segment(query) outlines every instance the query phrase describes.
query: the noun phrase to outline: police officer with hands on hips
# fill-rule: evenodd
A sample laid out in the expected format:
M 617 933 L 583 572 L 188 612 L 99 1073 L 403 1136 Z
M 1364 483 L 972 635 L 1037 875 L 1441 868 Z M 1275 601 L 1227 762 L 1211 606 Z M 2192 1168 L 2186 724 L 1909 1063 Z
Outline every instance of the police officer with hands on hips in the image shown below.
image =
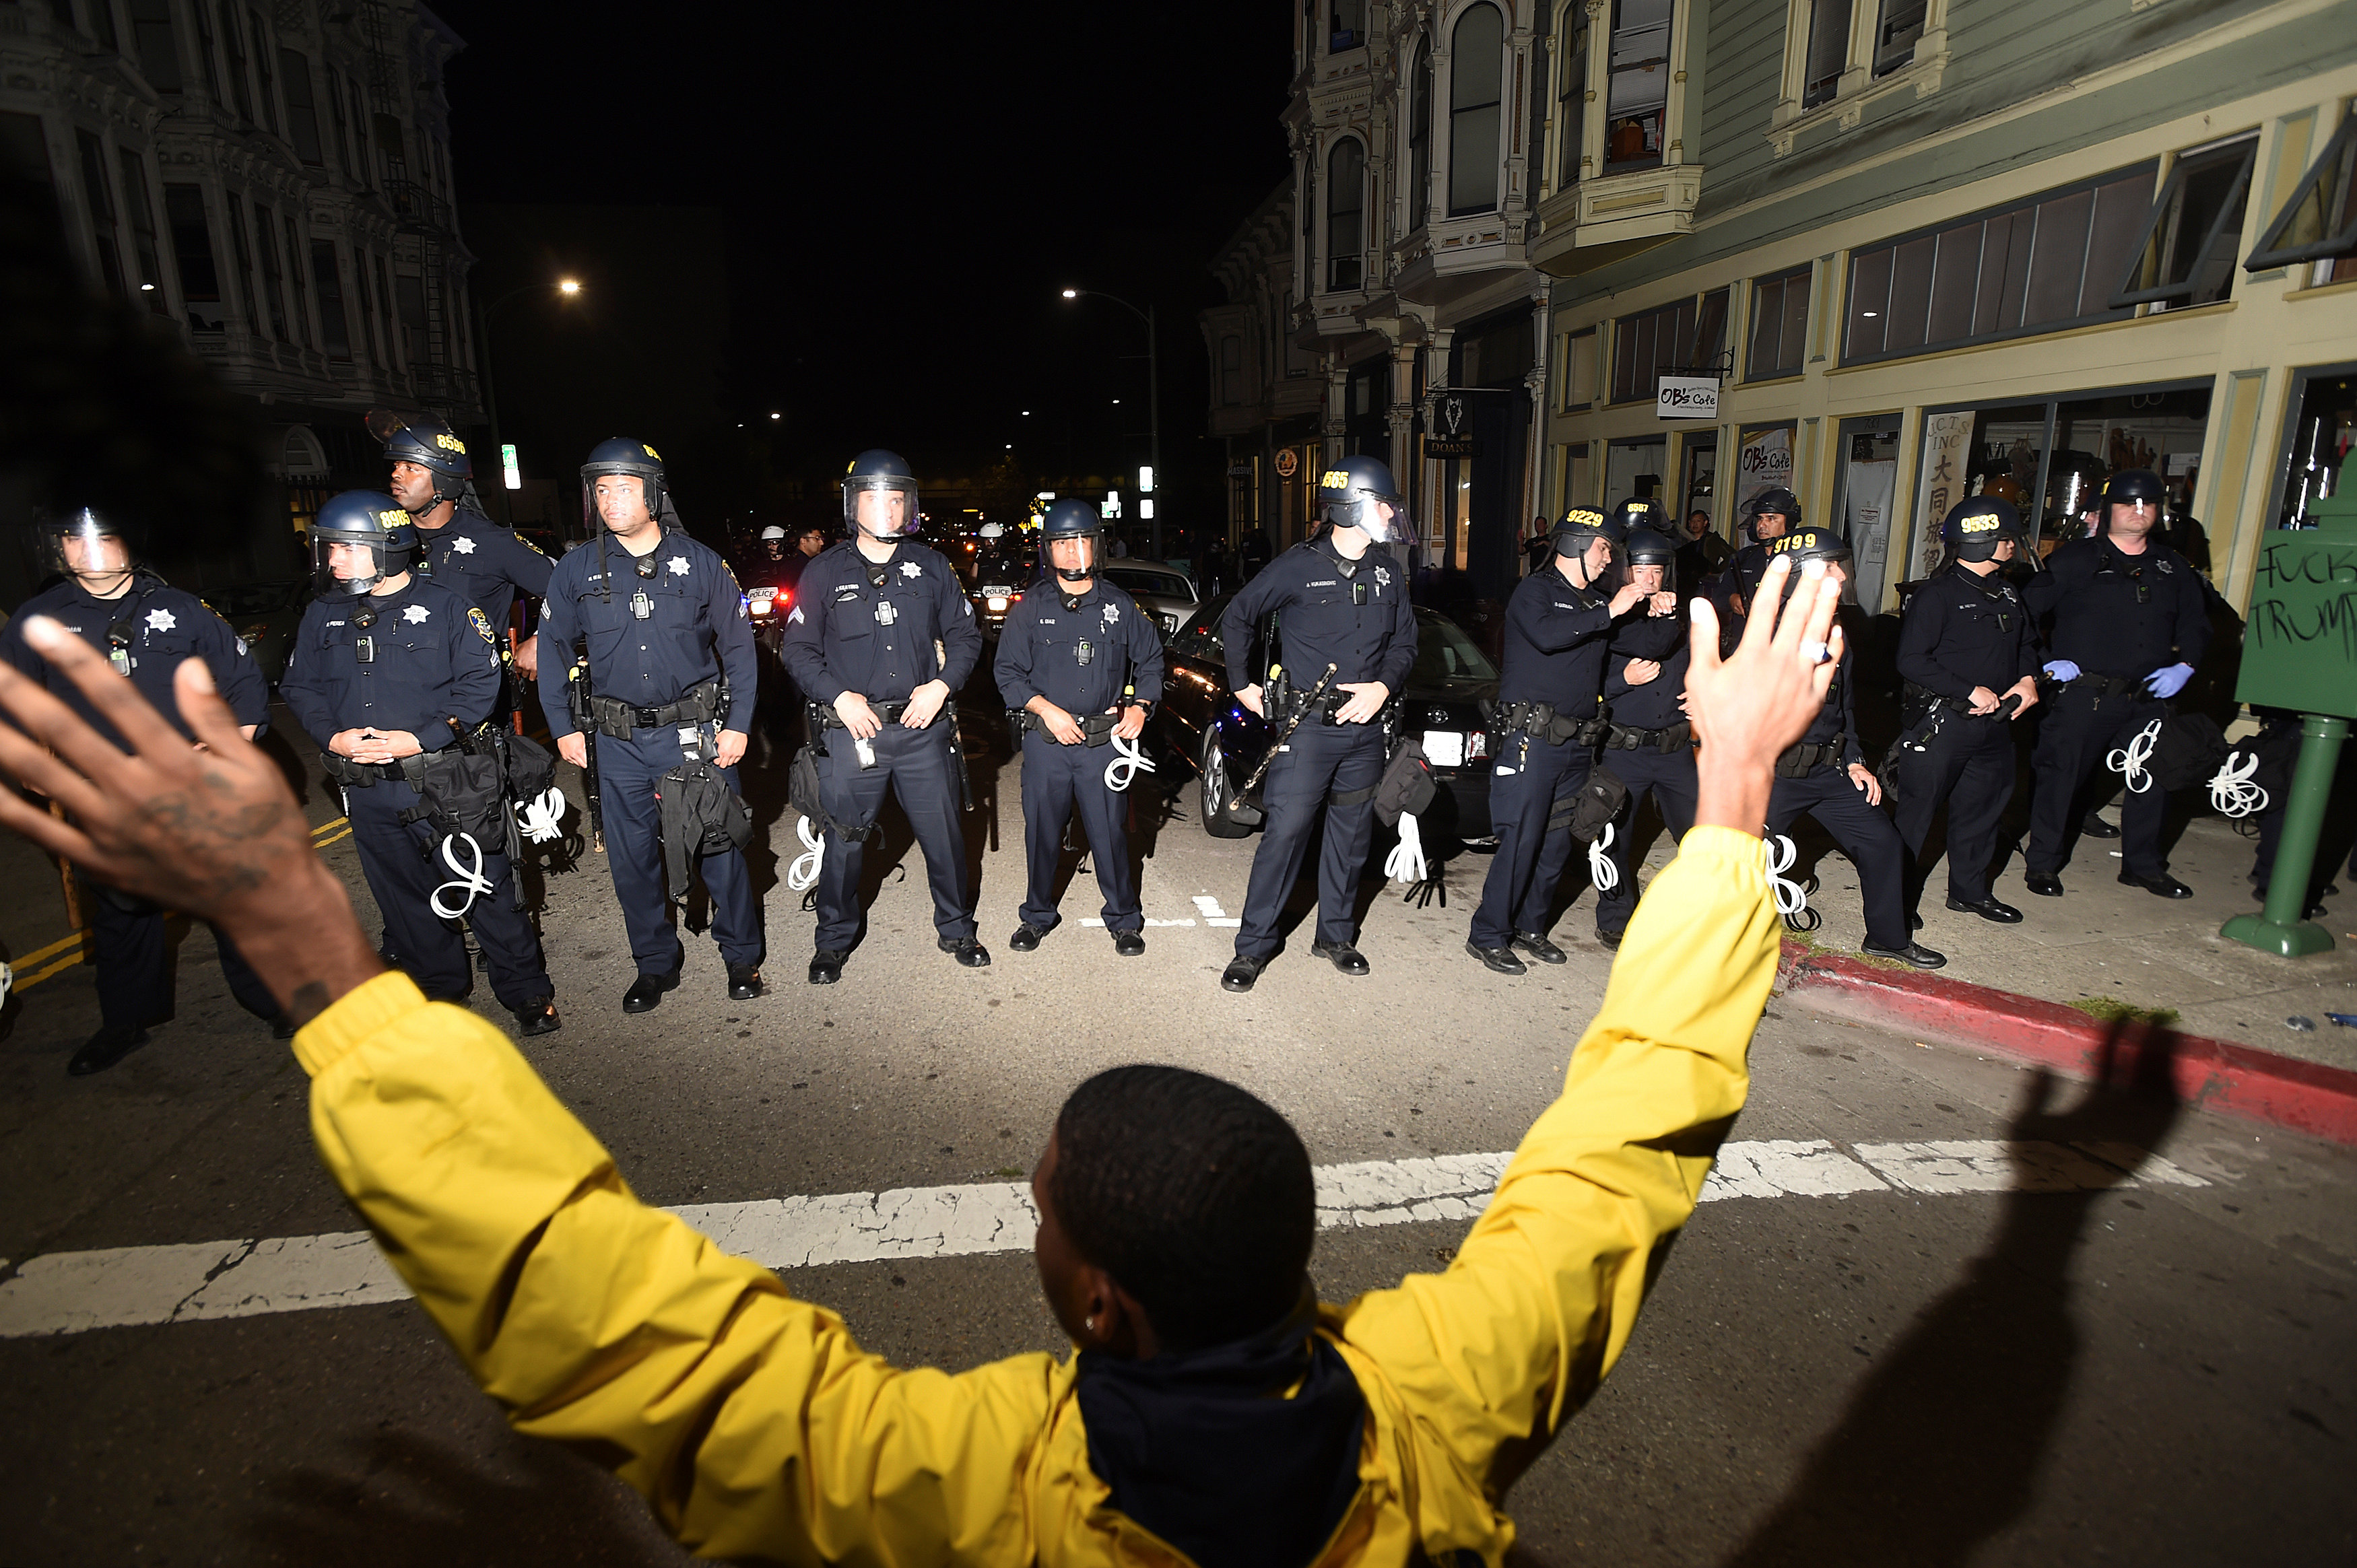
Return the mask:
M 2037 645 L 2026 607 L 2001 570 L 2019 550 L 2022 533 L 2018 510 L 2002 499 L 1983 495 L 1956 503 L 1941 526 L 1950 565 L 1917 589 L 1907 603 L 1896 656 L 1907 728 L 1901 738 L 1895 819 L 1910 857 L 1909 908 L 1920 895 L 1925 873 L 1920 857 L 1934 815 L 1943 799 L 1947 803 L 1948 908 L 1999 923 L 2017 923 L 2022 912 L 1994 898 L 1988 878 L 2001 817 L 2014 792 L 2016 759 L 2009 725 L 2039 701 Z
M 818 553 L 802 572 L 796 603 L 788 616 L 781 652 L 796 684 L 813 703 L 823 806 L 829 818 L 856 828 L 858 837 L 827 830 L 816 884 L 817 926 L 808 979 L 814 984 L 834 983 L 866 929 L 858 898 L 865 830 L 874 822 L 889 784 L 922 847 L 940 948 L 967 968 L 987 967 L 991 956 L 976 938 L 974 900 L 959 814 L 961 789 L 954 694 L 970 676 L 983 649 L 971 602 L 947 560 L 911 538 L 920 527 L 918 480 L 900 456 L 877 448 L 854 458 L 844 479 L 844 508 L 852 537 Z
M 2058 897 L 2064 892 L 2059 875 L 2081 788 L 2114 750 L 2127 751 L 2143 729 L 2169 712 L 2166 705 L 2190 681 L 2211 636 L 2202 585 L 2190 565 L 2156 535 L 2166 497 L 2162 482 L 2148 469 L 2114 473 L 2103 487 L 2102 515 L 2094 536 L 2061 543 L 2024 592 L 2029 613 L 2050 620 L 2045 673 L 2059 683 L 2033 758 L 2035 783 L 2024 878 L 2031 893 Z M 2158 788 L 2138 789 L 2132 772 L 2120 807 L 2124 865 L 2117 880 L 2176 900 L 2191 897 L 2191 889 L 2169 875 L 2160 840 L 2167 798 Z
M 186 659 L 200 658 L 250 742 L 267 721 L 268 685 L 243 644 L 212 609 L 194 595 L 172 586 L 141 564 L 135 532 L 112 517 L 86 508 L 40 525 L 42 565 L 60 579 L 24 603 L 0 632 L 0 658 L 66 703 L 113 742 L 121 739 L 76 687 L 24 642 L 20 628 L 30 615 L 48 616 L 102 652 L 185 736 L 188 732 L 173 691 L 174 672 Z M 174 1007 L 163 908 L 83 878 L 83 912 L 91 932 L 102 1027 L 70 1058 L 68 1072 L 81 1077 L 108 1069 L 147 1041 L 146 1026 L 167 1018 Z M 229 991 L 243 1008 L 272 1024 L 275 1038 L 293 1033 L 276 1001 L 224 934 L 215 929 L 215 939 Z
M 317 592 L 292 640 L 279 693 L 299 725 L 319 746 L 328 777 L 339 786 L 366 880 L 383 917 L 389 959 L 409 972 L 430 998 L 456 1001 L 470 989 L 472 975 L 464 938 L 436 907 L 463 908 L 488 961 L 494 993 L 528 1036 L 550 1033 L 561 1026 L 537 932 L 515 902 L 504 839 L 464 849 L 424 819 L 420 757 L 451 749 L 490 720 L 500 693 L 500 661 L 487 623 L 451 588 L 415 577 L 411 565 L 416 544 L 409 513 L 387 494 L 350 490 L 323 504 L 310 529 Z
M 1572 508 L 1551 531 L 1552 565 L 1524 577 L 1508 600 L 1499 697 L 1500 750 L 1492 763 L 1490 804 L 1498 843 L 1469 932 L 1466 950 L 1494 972 L 1526 973 L 1517 948 L 1545 963 L 1561 964 L 1568 958 L 1545 934 L 1552 900 L 1570 854 L 1572 814 L 1592 768 L 1595 746 L 1603 730 L 1598 702 L 1614 619 L 1649 597 L 1636 584 L 1615 585 L 1618 549 L 1631 510 L 1651 503 L 1625 502 L 1609 517 L 1592 509 Z
M 540 633 L 565 657 L 586 639 L 592 737 L 579 729 L 561 682 L 541 685 L 542 710 L 565 760 L 584 768 L 595 743 L 609 865 L 638 974 L 621 1002 L 627 1014 L 651 1011 L 681 980 L 684 950 L 673 925 L 661 831 L 660 780 L 668 771 L 707 763 L 735 793 L 735 768 L 744 753 L 759 684 L 753 639 L 740 588 L 723 559 L 680 526 L 658 453 L 640 440 L 616 437 L 598 444 L 580 471 L 593 538 L 570 549 L 550 577 Z M 761 913 L 741 851 L 730 847 L 704 854 L 699 867 L 711 900 L 711 929 L 723 958 L 732 1001 L 759 997 L 765 946 Z
M 1597 938 L 1608 949 L 1618 950 L 1637 902 L 1630 847 L 1639 810 L 1649 792 L 1656 798 L 1674 840 L 1682 840 L 1694 821 L 1699 783 L 1684 694 L 1691 650 L 1677 565 L 1686 553 L 1652 529 L 1634 529 L 1624 542 L 1630 583 L 1646 596 L 1644 614 L 1631 608 L 1617 620 L 1608 650 L 1603 696 L 1609 716 L 1601 761 L 1627 788 L 1627 800 L 1606 851 L 1615 871 L 1612 886 L 1598 893 Z
M 444 423 L 426 415 L 410 419 L 380 409 L 368 414 L 368 427 L 384 442 L 383 455 L 391 463 L 389 491 L 411 515 L 418 541 L 414 574 L 443 584 L 467 598 L 492 629 L 492 635 L 503 649 L 509 636 L 511 611 L 518 595 L 535 604 L 544 596 L 554 563 L 511 530 L 498 526 L 485 514 L 473 487 L 471 459 L 462 440 Z M 512 646 L 513 669 L 526 681 L 538 678 L 537 637 L 526 636 Z
M 1242 703 L 1280 730 L 1330 663 L 1335 671 L 1318 711 L 1307 714 L 1265 774 L 1262 799 L 1265 825 L 1254 855 L 1234 954 L 1220 983 L 1229 992 L 1247 992 L 1282 945 L 1275 926 L 1298 873 L 1319 808 L 1327 811 L 1318 875 L 1319 913 L 1311 950 L 1347 975 L 1365 975 L 1370 967 L 1355 947 L 1355 895 L 1372 832 L 1372 801 L 1387 761 L 1380 716 L 1414 666 L 1417 633 L 1404 574 L 1383 544 L 1405 518 L 1405 503 L 1386 465 L 1361 455 L 1340 459 L 1321 473 L 1316 496 L 1328 528 L 1271 561 L 1232 598 L 1221 622 L 1230 685 Z M 1286 683 L 1281 703 L 1248 669 L 1257 630 L 1275 614 Z
M 1088 502 L 1064 499 L 1049 507 L 1040 528 L 1048 579 L 1011 607 L 1000 634 L 995 662 L 996 681 L 1007 705 L 1023 715 L 1022 793 L 1027 850 L 1027 896 L 1008 946 L 1017 952 L 1030 952 L 1059 922 L 1055 882 L 1065 824 L 1078 806 L 1103 897 L 1103 919 L 1120 957 L 1144 953 L 1142 908 L 1125 836 L 1126 798 L 1106 781 L 1111 740 L 1135 742 L 1162 693 L 1165 653 L 1152 620 L 1125 590 L 1098 575 L 1103 527 L 1096 509 Z

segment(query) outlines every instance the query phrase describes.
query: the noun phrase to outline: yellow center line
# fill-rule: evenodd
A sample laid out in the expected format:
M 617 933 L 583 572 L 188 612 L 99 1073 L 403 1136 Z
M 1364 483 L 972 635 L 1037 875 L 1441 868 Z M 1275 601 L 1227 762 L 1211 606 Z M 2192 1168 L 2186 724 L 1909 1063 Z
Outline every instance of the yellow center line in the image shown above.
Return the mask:
M 77 932 L 29 952 L 13 958 L 10 961 L 20 969 L 34 965 L 81 941 L 81 934 Z
M 32 974 L 17 976 L 14 983 L 14 989 L 19 991 L 39 983 L 82 962 L 83 954 L 78 950 L 53 961 Z
M 350 836 L 351 829 L 348 824 L 339 832 L 329 837 L 315 840 L 315 847 L 322 849 Z
M 349 833 L 348 818 L 339 816 L 311 830 L 311 835 L 315 842 L 326 842 L 321 837 L 340 826 Z

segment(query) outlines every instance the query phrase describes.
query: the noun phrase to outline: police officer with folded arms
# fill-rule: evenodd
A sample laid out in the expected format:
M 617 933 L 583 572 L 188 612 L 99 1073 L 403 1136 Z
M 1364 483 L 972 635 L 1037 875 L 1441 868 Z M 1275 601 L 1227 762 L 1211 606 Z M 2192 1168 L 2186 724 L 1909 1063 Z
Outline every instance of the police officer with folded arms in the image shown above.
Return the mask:
M 1269 764 L 1261 790 L 1265 826 L 1254 855 L 1233 957 L 1220 982 L 1230 992 L 1248 992 L 1282 945 L 1276 929 L 1321 808 L 1326 821 L 1318 871 L 1319 911 L 1311 950 L 1347 975 L 1366 975 L 1370 966 L 1356 949 L 1355 896 L 1372 833 L 1372 801 L 1387 761 L 1381 714 L 1406 680 L 1415 656 L 1416 629 L 1405 575 L 1384 545 L 1404 523 L 1405 509 L 1388 467 L 1374 457 L 1343 457 L 1320 473 L 1317 494 L 1326 530 L 1273 559 L 1232 598 L 1221 622 L 1231 687 L 1242 703 L 1280 731 L 1302 706 L 1330 663 L 1335 671 L 1315 711 L 1304 712 L 1286 746 Z M 1281 699 L 1254 679 L 1249 666 L 1256 634 L 1274 615 L 1286 682 Z
M 1624 543 L 1630 583 L 1645 596 L 1642 613 L 1632 606 L 1615 623 L 1607 655 L 1603 699 L 1609 714 L 1600 761 L 1626 787 L 1627 798 L 1605 852 L 1613 868 L 1612 885 L 1598 892 L 1596 928 L 1599 943 L 1618 950 L 1638 901 L 1630 848 L 1639 811 L 1649 794 L 1655 798 L 1674 840 L 1682 840 L 1694 820 L 1699 786 L 1690 724 L 1684 711 L 1685 675 L 1689 664 L 1688 618 L 1678 612 L 1684 597 L 1676 568 L 1684 553 L 1664 535 L 1651 529 L 1633 529 Z
M 2202 585 L 2188 562 L 2157 537 L 2166 489 L 2149 469 L 2129 469 L 2110 476 L 2102 494 L 2102 515 L 2094 536 L 2061 544 L 2024 592 L 2029 614 L 2049 621 L 2047 673 L 2058 685 L 2033 757 L 2035 779 L 2024 880 L 2033 894 L 2057 897 L 2080 793 L 2091 775 L 2115 751 L 2127 753 L 2144 728 L 2169 714 L 2167 704 L 2190 681 L 2206 649 L 2210 632 Z M 2191 897 L 2191 888 L 2169 875 L 2160 840 L 2167 797 L 2131 771 L 2121 804 L 2123 868 L 2117 880 L 2174 900 Z
M 565 761 L 586 768 L 594 743 L 609 865 L 638 973 L 621 1001 L 625 1013 L 649 1012 L 681 982 L 685 950 L 673 922 L 662 832 L 661 781 L 666 773 L 706 765 L 734 794 L 758 683 L 752 636 L 738 584 L 721 556 L 686 533 L 671 501 L 660 454 L 640 440 L 616 437 L 597 445 L 580 471 L 592 540 L 570 549 L 550 577 L 540 634 L 566 653 L 586 640 L 588 689 L 584 713 L 595 737 L 582 732 L 564 687 L 553 680 L 541 685 L 542 712 Z M 729 999 L 748 1001 L 763 993 L 759 966 L 766 953 L 761 912 L 741 850 L 726 847 L 704 854 L 699 868 L 711 901 L 711 929 L 724 961 Z
M 493 639 L 467 600 L 447 586 L 417 578 L 410 567 L 416 543 L 409 514 L 388 494 L 350 490 L 323 504 L 310 530 L 317 589 L 290 645 L 279 694 L 298 723 L 321 748 L 323 768 L 340 789 L 365 878 L 383 917 L 388 954 L 433 999 L 457 1001 L 471 988 L 472 975 L 464 939 L 444 908 L 466 913 L 487 961 L 494 993 L 528 1036 L 550 1033 L 561 1026 L 538 935 L 515 901 L 503 837 L 470 846 L 437 832 L 427 817 L 437 756 L 460 748 L 491 717 L 500 692 L 500 660 Z
M 1039 529 L 1048 576 L 1010 607 L 997 644 L 994 672 L 1002 696 L 1023 727 L 1021 789 L 1026 836 L 1027 895 L 1009 948 L 1029 952 L 1059 924 L 1055 889 L 1065 825 L 1078 807 L 1103 897 L 1102 918 L 1118 955 L 1130 958 L 1144 953 L 1143 915 L 1126 838 L 1126 796 L 1107 781 L 1113 742 L 1135 743 L 1162 692 L 1165 654 L 1153 621 L 1124 589 L 1098 575 L 1103 526 L 1093 505 L 1066 499 L 1049 507 Z
M 1500 750 L 1491 766 L 1490 810 L 1498 842 L 1469 929 L 1466 951 L 1495 972 L 1518 975 L 1527 972 L 1516 948 L 1550 965 L 1568 958 L 1545 934 L 1554 894 L 1571 854 L 1571 821 L 1604 728 L 1599 703 L 1607 650 L 1615 618 L 1648 597 L 1635 584 L 1615 584 L 1618 542 L 1626 533 L 1625 518 L 1642 502 L 1624 502 L 1609 517 L 1590 508 L 1570 509 L 1551 532 L 1551 565 L 1523 578 L 1507 603 L 1499 698 Z
M 391 464 L 389 491 L 411 515 L 419 542 L 413 572 L 457 591 L 479 613 L 504 653 L 509 640 L 511 611 L 519 595 L 532 605 L 543 599 L 554 563 L 511 529 L 501 528 L 486 516 L 473 485 L 471 459 L 462 440 L 445 423 L 427 415 L 407 418 L 380 409 L 368 415 L 368 427 L 384 442 L 383 454 Z M 537 679 L 537 636 L 527 636 L 514 643 L 511 656 L 515 672 L 526 681 Z M 500 716 L 508 711 L 503 693 Z
M 809 983 L 834 983 L 866 929 L 859 894 L 865 831 L 880 812 L 888 785 L 898 799 L 923 852 L 940 950 L 968 968 L 988 967 L 991 956 L 976 937 L 974 901 L 960 815 L 963 765 L 953 701 L 981 656 L 982 641 L 971 604 L 948 561 L 913 539 L 920 525 L 919 481 L 899 455 L 876 448 L 855 457 L 844 479 L 844 514 L 852 537 L 813 556 L 801 575 L 797 601 L 788 616 L 782 654 L 797 685 L 812 701 L 823 809 L 834 822 L 853 827 L 853 837 L 830 825 L 824 835 L 816 886 L 817 921 Z
M 0 628 L 0 658 L 64 702 L 112 740 L 121 739 L 76 687 L 24 642 L 19 628 L 28 615 L 48 615 L 103 653 L 183 735 L 188 735 L 173 690 L 174 671 L 186 659 L 201 658 L 249 742 L 267 721 L 268 685 L 242 641 L 210 607 L 139 563 L 134 529 L 86 507 L 39 526 L 42 564 L 59 580 L 19 607 L 13 619 Z M 83 878 L 83 913 L 91 933 L 102 1027 L 69 1058 L 68 1072 L 80 1077 L 105 1070 L 147 1041 L 146 1026 L 164 1021 L 173 1011 L 173 990 L 162 908 Z M 293 1033 L 276 1002 L 226 936 L 213 932 L 231 997 L 284 1039 Z
M 1907 603 L 1896 655 L 1906 727 L 1897 751 L 1895 821 L 1910 854 L 1909 907 L 1911 913 L 1928 871 L 1920 858 L 1935 812 L 1946 801 L 1947 908 L 1998 923 L 2018 923 L 2022 912 L 1994 898 L 1988 877 L 2002 815 L 2015 790 L 2016 756 L 2010 724 L 2037 703 L 2038 652 L 2025 605 L 2002 570 L 2018 551 L 2022 534 L 2018 510 L 2004 499 L 1984 495 L 1957 502 L 1941 526 L 1950 564 L 1915 591 Z

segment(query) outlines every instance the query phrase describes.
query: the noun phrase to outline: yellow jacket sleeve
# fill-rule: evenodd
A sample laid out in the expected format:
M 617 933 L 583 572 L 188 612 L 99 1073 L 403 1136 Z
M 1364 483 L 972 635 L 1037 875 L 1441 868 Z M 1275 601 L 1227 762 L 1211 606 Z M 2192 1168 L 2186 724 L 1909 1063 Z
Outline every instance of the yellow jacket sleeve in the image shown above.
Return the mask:
M 313 1079 L 312 1125 L 323 1161 L 427 1312 L 520 1432 L 570 1444 L 643 1493 L 673 1534 L 704 1555 L 809 1563 L 1028 1563 L 1034 1552 L 1020 1483 L 1067 1372 L 1040 1354 L 952 1375 L 900 1370 L 861 1349 L 835 1315 L 792 1298 L 770 1271 L 726 1255 L 677 1218 L 637 1200 L 601 1146 L 559 1102 L 500 1032 L 459 1007 L 427 1004 L 406 977 L 388 972 L 344 997 L 299 1034 L 296 1050 Z
M 1646 891 L 1617 956 L 1601 1007 L 1572 1056 L 1563 1094 L 1528 1132 L 1492 1199 L 1447 1271 L 1364 1296 L 1343 1310 L 1344 1337 L 1378 1366 L 1415 1425 L 1426 1464 L 1449 1466 L 1491 1504 L 1603 1379 L 1623 1348 L 1666 1247 L 1690 1214 L 1719 1143 L 1747 1096 L 1746 1052 L 1772 982 L 1780 944 L 1759 838 L 1724 828 L 1696 827 Z M 1426 1516 L 1452 1508 L 1447 1480 L 1426 1470 L 1422 1489 Z

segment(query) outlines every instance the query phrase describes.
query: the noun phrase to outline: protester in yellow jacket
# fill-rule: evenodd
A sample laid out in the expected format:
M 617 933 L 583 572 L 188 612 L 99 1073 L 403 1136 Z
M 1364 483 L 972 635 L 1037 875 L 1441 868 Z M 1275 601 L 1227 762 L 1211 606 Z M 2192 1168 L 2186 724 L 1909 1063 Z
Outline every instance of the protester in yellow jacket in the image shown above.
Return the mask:
M 1772 981 L 1779 940 L 1759 842 L 1772 759 L 1813 717 L 1840 647 L 1830 593 L 1813 573 L 1798 589 L 1806 615 L 1751 617 L 1737 655 L 1722 666 L 1708 604 L 1699 601 L 1690 706 L 1703 745 L 1698 822 L 1638 908 L 1598 1013 L 1573 1054 L 1563 1095 L 1534 1124 L 1449 1268 L 1338 1306 L 1302 1307 L 1218 1344 L 1186 1343 L 1063 1222 L 1056 1163 L 1082 1086 L 1034 1176 L 1043 1283 L 1080 1353 L 1021 1356 L 960 1374 L 896 1368 L 860 1348 L 841 1319 L 632 1194 L 610 1158 L 494 1027 L 382 970 L 273 766 L 228 745 L 235 725 L 197 662 L 182 671 L 182 711 L 214 749 L 195 754 L 80 641 L 29 624 L 27 638 L 77 682 L 135 748 L 127 759 L 38 689 L 0 671 L 0 701 L 54 757 L 0 725 L 0 765 L 67 807 L 70 827 L 0 793 L 0 821 L 122 885 L 223 925 L 296 1017 L 321 1158 L 448 1340 L 519 1431 L 566 1444 L 640 1489 L 670 1531 L 702 1554 L 801 1563 L 1499 1563 L 1513 1538 L 1503 1493 L 1607 1373 L 1747 1091 L 1745 1052 Z M 1780 560 L 1760 591 L 1772 607 L 1788 572 Z

